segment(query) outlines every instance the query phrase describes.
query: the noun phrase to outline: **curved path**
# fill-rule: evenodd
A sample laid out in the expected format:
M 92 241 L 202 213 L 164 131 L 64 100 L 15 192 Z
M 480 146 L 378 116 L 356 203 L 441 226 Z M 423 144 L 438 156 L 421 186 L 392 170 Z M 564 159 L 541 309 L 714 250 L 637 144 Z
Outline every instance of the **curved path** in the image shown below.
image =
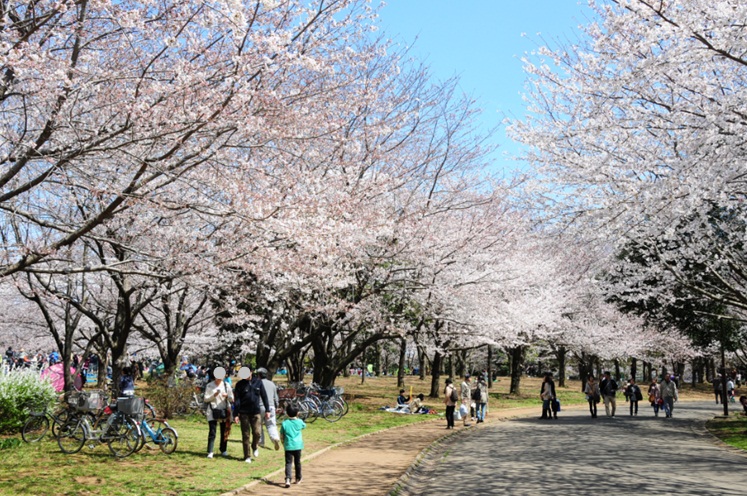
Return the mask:
M 645 494 L 710 495 L 747 495 L 747 459 L 744 455 L 717 445 L 703 427 L 703 422 L 719 413 L 718 406 L 711 403 L 676 403 L 673 419 L 655 418 L 647 402 L 641 402 L 639 416 L 629 417 L 626 402 L 620 400 L 617 418 L 605 418 L 603 405 L 596 420 L 581 410 L 562 412 L 559 420 L 520 419 L 484 427 L 446 441 L 414 470 L 401 494 L 439 494 L 449 487 L 452 494 L 573 495 L 636 495 Z

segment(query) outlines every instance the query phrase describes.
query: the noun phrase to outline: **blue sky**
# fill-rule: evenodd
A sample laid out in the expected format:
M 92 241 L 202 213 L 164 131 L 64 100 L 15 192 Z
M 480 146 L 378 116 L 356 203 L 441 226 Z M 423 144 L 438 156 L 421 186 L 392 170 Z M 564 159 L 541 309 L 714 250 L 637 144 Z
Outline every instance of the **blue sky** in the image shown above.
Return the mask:
M 525 78 L 522 70 L 521 57 L 544 41 L 571 40 L 578 38 L 578 25 L 589 23 L 590 12 L 585 0 L 389 0 L 380 13 L 381 27 L 389 37 L 408 45 L 415 43 L 412 54 L 426 61 L 437 80 L 459 75 L 461 90 L 477 99 L 483 111 L 481 121 L 486 128 L 499 124 L 505 116 L 521 117 L 524 113 L 521 95 Z M 494 139 L 501 145 L 495 157 L 497 169 L 514 169 L 519 165 L 505 156 L 518 153 L 521 149 L 506 137 L 504 129 L 500 129 Z

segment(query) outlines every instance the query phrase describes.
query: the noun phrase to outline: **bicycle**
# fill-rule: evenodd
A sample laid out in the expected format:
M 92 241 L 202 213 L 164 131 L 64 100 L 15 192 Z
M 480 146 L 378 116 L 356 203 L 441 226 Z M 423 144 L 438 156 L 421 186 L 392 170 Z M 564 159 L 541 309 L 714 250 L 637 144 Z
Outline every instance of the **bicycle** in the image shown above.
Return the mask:
M 138 446 L 135 451 L 138 452 L 147 444 L 152 442 L 160 448 L 163 453 L 167 454 L 171 454 L 176 450 L 178 443 L 178 432 L 173 428 L 164 420 L 157 419 L 153 420 L 153 427 L 147 418 L 143 417 L 140 423 L 141 438 Z
M 45 436 L 51 425 L 52 432 L 52 436 L 56 438 L 60 427 L 66 422 L 69 416 L 69 411 L 67 407 L 59 408 L 50 413 L 49 407 L 45 405 L 42 411 L 31 409 L 29 417 L 24 424 L 21 432 L 23 441 L 30 443 L 37 442 Z
M 141 432 L 137 423 L 126 413 L 128 406 L 126 401 L 139 400 L 142 405 L 142 398 L 117 399 L 117 411 L 112 411 L 112 406 L 105 407 L 103 413 L 110 414 L 101 427 L 97 428 L 101 416 L 92 424 L 90 411 L 99 409 L 104 396 L 96 396 L 84 396 L 85 400 L 78 402 L 79 411 L 71 415 L 67 422 L 60 428 L 60 434 L 57 439 L 58 445 L 63 452 L 69 454 L 78 453 L 87 442 L 89 448 L 93 449 L 99 444 L 107 444 L 114 457 L 126 457 L 133 453 L 140 442 Z M 122 406 L 123 412 L 119 410 L 118 406 Z

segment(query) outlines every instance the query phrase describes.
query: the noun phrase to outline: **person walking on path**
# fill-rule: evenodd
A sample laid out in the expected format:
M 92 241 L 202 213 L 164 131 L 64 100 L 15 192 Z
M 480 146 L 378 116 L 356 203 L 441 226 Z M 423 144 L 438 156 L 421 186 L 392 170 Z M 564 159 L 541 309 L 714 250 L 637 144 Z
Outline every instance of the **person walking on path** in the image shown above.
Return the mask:
M 460 394 L 461 404 L 460 408 L 463 416 L 463 425 L 466 427 L 471 426 L 469 415 L 470 415 L 470 408 L 472 391 L 471 384 L 471 379 L 470 374 L 466 374 L 460 388 Z
M 626 397 L 630 403 L 630 416 L 637 416 L 638 410 L 638 402 L 643 399 L 641 390 L 639 386 L 635 382 L 635 378 L 631 377 L 630 381 L 625 390 Z
M 452 380 L 451 378 L 447 378 L 445 382 L 446 385 L 444 391 L 445 414 L 447 422 L 447 429 L 454 429 L 454 413 L 458 396 Z
M 208 404 L 206 415 L 209 426 L 207 453 L 207 458 L 213 458 L 214 446 L 216 434 L 216 428 L 220 423 L 220 437 L 219 448 L 221 453 L 224 457 L 228 456 L 227 449 L 227 440 L 226 431 L 230 421 L 231 413 L 231 403 L 234 399 L 234 395 L 230 385 L 224 381 L 226 373 L 224 367 L 216 367 L 213 371 L 214 381 L 209 382 L 206 386 L 203 401 Z
M 302 481 L 301 455 L 304 447 L 303 440 L 302 431 L 306 426 L 303 420 L 297 418 L 298 411 L 293 404 L 289 404 L 286 410 L 288 417 L 281 425 L 280 434 L 283 444 L 285 452 L 285 488 L 290 487 L 291 481 L 292 467 L 295 463 L 295 483 L 299 485 Z
M 266 418 L 270 416 L 270 406 L 266 391 L 260 378 L 252 375 L 249 367 L 242 367 L 239 371 L 240 381 L 236 384 L 235 393 L 235 422 L 240 422 L 242 434 L 242 440 L 244 459 L 246 463 L 251 463 L 251 454 L 256 458 L 260 455 L 258 449 L 262 420 L 260 403 L 264 406 Z
M 614 419 L 616 411 L 616 395 L 618 388 L 616 381 L 611 376 L 611 372 L 605 371 L 603 379 L 600 384 L 600 388 L 605 406 L 606 415 Z
M 475 390 L 476 411 L 477 423 L 481 423 L 484 422 L 486 409 L 488 401 L 488 389 L 486 381 L 483 375 L 481 375 L 478 380 L 477 386 Z
M 667 418 L 672 418 L 673 412 L 674 402 L 678 400 L 678 392 L 676 384 L 671 379 L 671 374 L 666 374 L 664 379 L 660 385 L 661 397 L 663 401 L 663 407 Z
M 276 451 L 280 448 L 279 442 L 280 440 L 277 425 L 276 416 L 276 412 L 279 405 L 279 398 L 276 385 L 267 378 L 268 372 L 265 368 L 261 367 L 256 370 L 257 374 L 261 380 L 267 394 L 270 405 L 269 416 L 266 415 L 267 411 L 264 410 L 260 403 L 260 416 L 262 420 L 262 427 L 260 430 L 260 435 L 259 446 L 265 447 L 265 438 L 264 427 L 266 427 L 270 439 L 273 443 Z
M 554 381 L 552 379 L 552 373 L 548 372 L 545 374 L 543 382 L 541 387 L 540 396 L 543 402 L 541 419 L 552 419 L 554 414 L 554 418 L 557 419 L 557 412 L 553 413 L 552 404 L 556 398 L 556 394 Z
M 597 406 L 600 401 L 600 393 L 599 384 L 595 380 L 594 376 L 590 375 L 585 386 L 584 391 L 588 400 L 590 413 L 592 418 L 597 418 Z
M 648 399 L 650 403 L 654 410 L 655 417 L 658 417 L 659 409 L 660 407 L 661 391 L 660 387 L 655 378 L 653 378 L 648 390 Z
M 727 382 L 727 398 L 729 402 L 735 402 L 734 392 L 735 388 L 735 383 L 730 377 Z
M 722 377 L 719 373 L 712 381 L 716 404 L 723 404 L 722 391 Z

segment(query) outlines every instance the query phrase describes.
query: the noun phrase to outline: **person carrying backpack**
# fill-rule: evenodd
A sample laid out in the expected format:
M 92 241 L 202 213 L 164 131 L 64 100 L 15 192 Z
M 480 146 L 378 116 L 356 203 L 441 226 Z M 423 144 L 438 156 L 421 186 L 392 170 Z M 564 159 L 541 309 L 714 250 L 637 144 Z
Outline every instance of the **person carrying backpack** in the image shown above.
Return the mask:
M 454 386 L 451 378 L 447 378 L 445 382 L 446 385 L 444 391 L 445 396 L 444 401 L 446 408 L 445 414 L 447 422 L 447 429 L 454 429 L 454 413 L 456 404 L 459 400 L 459 396 Z
M 480 376 L 476 387 L 473 392 L 473 400 L 475 401 L 477 422 L 478 423 L 484 422 L 486 408 L 488 400 L 488 389 L 484 376 Z
M 630 416 L 637 416 L 638 410 L 638 402 L 643 399 L 641 390 L 639 386 L 635 382 L 635 378 L 631 377 L 628 385 L 625 390 L 625 395 L 630 403 Z

